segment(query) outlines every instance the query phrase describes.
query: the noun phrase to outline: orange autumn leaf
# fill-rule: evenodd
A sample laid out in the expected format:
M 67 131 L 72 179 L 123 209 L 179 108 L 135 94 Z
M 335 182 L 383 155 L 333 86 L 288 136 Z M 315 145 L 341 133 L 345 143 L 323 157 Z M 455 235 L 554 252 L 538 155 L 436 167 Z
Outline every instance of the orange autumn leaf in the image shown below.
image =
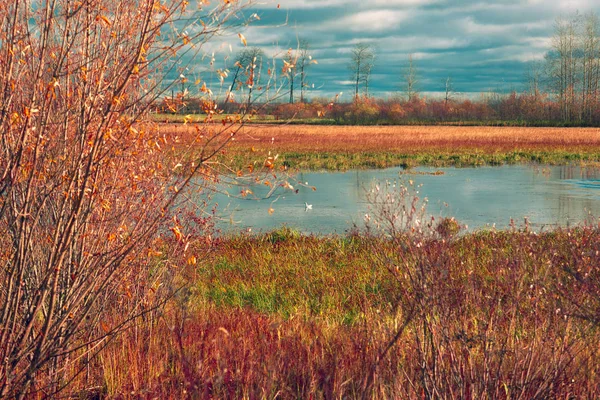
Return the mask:
M 110 328 L 108 324 L 104 321 L 101 321 L 100 323 L 101 329 L 105 332 L 103 333 L 108 334 L 110 332 Z
M 104 23 L 108 26 L 112 25 L 111 24 L 110 20 L 105 16 L 101 15 L 99 15 L 96 17 L 96 21 L 98 22 L 102 22 Z
M 181 232 L 179 227 L 177 226 L 175 226 L 171 228 L 171 230 L 175 236 L 177 240 L 178 241 L 182 241 L 183 237 L 182 233 Z

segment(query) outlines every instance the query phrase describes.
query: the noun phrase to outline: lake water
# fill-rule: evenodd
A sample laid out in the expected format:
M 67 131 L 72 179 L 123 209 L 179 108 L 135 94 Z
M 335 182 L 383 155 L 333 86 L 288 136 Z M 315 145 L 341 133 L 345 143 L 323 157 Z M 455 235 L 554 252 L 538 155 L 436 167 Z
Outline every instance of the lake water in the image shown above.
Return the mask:
M 341 172 L 307 173 L 297 174 L 290 182 L 299 193 L 280 188 L 268 199 L 259 201 L 233 198 L 219 193 L 212 199 L 218 203 L 222 220 L 216 225 L 225 232 L 249 230 L 256 232 L 271 230 L 286 225 L 305 233 L 325 234 L 346 232 L 355 223 L 362 228 L 365 214 L 369 212 L 369 205 L 366 199 L 366 192 L 377 182 L 412 182 L 421 198 L 428 197 L 427 213 L 435 217 L 454 217 L 462 224 L 467 224 L 470 230 L 489 227 L 495 224 L 496 228 L 508 228 L 512 217 L 518 226 L 522 226 L 524 217 L 528 218 L 532 228 L 540 230 L 558 226 L 571 226 L 582 223 L 591 216 L 600 217 L 600 170 L 594 168 L 539 166 L 503 166 L 497 167 L 463 168 L 417 168 L 408 172 L 398 168 Z M 263 185 L 249 188 L 257 195 L 264 196 L 270 189 Z M 297 182 L 316 187 L 316 191 L 304 186 L 299 186 Z M 306 209 L 305 203 L 312 205 L 312 209 Z M 239 188 L 235 188 L 231 193 L 239 193 Z M 441 175 L 431 175 L 437 171 L 441 171 Z

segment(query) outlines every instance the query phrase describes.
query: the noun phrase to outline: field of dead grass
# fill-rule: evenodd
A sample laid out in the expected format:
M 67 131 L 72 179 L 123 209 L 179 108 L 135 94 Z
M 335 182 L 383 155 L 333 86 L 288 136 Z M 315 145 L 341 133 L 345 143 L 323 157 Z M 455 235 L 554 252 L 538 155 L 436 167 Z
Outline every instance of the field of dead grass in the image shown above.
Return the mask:
M 434 149 L 477 149 L 483 151 L 503 151 L 519 149 L 529 149 L 542 150 L 560 149 L 583 150 L 600 149 L 600 128 L 543 128 L 521 127 L 423 126 L 327 126 L 305 125 L 250 125 L 241 130 L 236 137 L 233 147 L 244 146 L 273 146 L 282 151 L 337 152 L 358 152 L 383 150 L 404 152 L 411 151 L 424 151 Z M 184 137 L 194 133 L 194 127 L 187 125 L 164 124 L 161 128 L 167 134 L 176 134 Z
M 430 165 L 441 166 L 496 165 L 532 162 L 550 164 L 595 164 L 600 162 L 600 128 L 553 128 L 507 127 L 441 126 L 328 126 L 306 125 L 248 125 L 241 129 L 227 148 L 226 152 L 229 164 L 239 167 L 253 157 L 259 160 L 270 152 L 279 155 L 279 160 L 288 166 L 303 169 L 330 169 L 377 168 L 401 165 Z M 197 130 L 191 125 L 163 124 L 161 129 L 167 137 L 177 137 L 181 144 L 187 143 L 195 137 Z

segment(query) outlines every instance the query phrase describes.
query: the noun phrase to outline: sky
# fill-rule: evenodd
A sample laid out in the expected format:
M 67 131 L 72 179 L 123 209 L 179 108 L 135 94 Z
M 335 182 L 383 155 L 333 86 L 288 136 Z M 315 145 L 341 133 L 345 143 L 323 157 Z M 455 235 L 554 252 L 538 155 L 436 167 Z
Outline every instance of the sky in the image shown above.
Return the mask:
M 265 0 L 246 11 L 259 15 L 243 32 L 249 46 L 259 46 L 270 57 L 284 54 L 288 48 L 297 48 L 299 38 L 308 41 L 313 56 L 318 63 L 311 66 L 307 73 L 308 84 L 315 87 L 308 92 L 309 97 L 331 97 L 343 91 L 342 99 L 351 100 L 353 89 L 348 64 L 352 47 L 361 42 L 370 44 L 375 48 L 376 58 L 370 85 L 370 94 L 384 98 L 399 94 L 402 90 L 408 55 L 412 54 L 418 80 L 417 89 L 425 95 L 432 97 L 443 91 L 446 78 L 451 77 L 455 92 L 465 97 L 488 91 L 506 92 L 524 89 L 527 66 L 532 61 L 541 60 L 550 47 L 554 24 L 557 17 L 592 11 L 600 12 L 600 0 L 503 0 L 499 1 L 449 0 Z M 230 55 L 244 46 L 236 36 L 228 36 L 218 46 L 217 64 L 231 61 Z

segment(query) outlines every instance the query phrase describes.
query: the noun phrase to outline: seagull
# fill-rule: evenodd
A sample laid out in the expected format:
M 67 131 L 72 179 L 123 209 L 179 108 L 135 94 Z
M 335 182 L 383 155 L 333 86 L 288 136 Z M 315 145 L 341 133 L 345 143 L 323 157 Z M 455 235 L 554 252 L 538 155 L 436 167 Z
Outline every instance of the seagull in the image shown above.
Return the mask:
M 305 211 L 312 210 L 313 206 L 312 204 L 307 204 L 309 203 L 305 202 Z

